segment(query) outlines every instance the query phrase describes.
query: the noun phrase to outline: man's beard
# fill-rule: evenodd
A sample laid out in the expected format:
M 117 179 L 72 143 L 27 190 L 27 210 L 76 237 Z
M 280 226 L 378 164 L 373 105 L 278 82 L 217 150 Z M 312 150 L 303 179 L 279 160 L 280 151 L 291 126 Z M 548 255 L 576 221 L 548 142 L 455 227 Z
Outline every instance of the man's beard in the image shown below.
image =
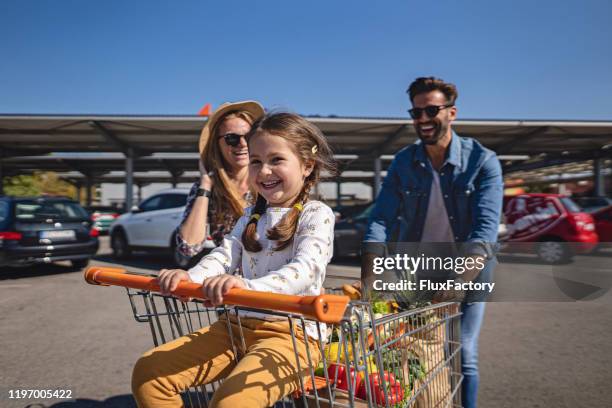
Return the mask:
M 423 136 L 420 130 L 420 126 L 415 127 L 416 132 L 419 138 L 423 144 L 430 145 L 434 145 L 447 133 L 449 125 L 441 122 L 437 120 L 434 120 L 428 123 L 428 125 L 435 125 L 434 133 L 430 136 Z

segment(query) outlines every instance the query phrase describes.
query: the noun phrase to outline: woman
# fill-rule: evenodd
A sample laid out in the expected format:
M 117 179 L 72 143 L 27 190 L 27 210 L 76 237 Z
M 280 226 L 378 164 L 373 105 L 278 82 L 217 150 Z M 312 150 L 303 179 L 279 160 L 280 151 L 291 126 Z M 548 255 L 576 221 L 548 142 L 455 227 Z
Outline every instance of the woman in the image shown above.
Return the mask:
M 231 231 L 237 219 L 243 215 L 243 209 L 252 203 L 252 194 L 247 180 L 249 159 L 247 143 L 244 137 L 251 129 L 251 125 L 265 113 L 263 107 L 254 100 L 223 104 L 212 114 L 202 130 L 199 143 L 200 160 L 199 165 L 201 176 L 191 189 L 181 223 L 176 234 L 178 258 L 185 260 L 178 266 L 187 267 L 197 262 L 199 257 L 192 258 L 203 252 L 207 235 L 211 235 L 216 246 L 223 241 L 223 236 Z M 211 226 L 207 232 L 207 224 Z

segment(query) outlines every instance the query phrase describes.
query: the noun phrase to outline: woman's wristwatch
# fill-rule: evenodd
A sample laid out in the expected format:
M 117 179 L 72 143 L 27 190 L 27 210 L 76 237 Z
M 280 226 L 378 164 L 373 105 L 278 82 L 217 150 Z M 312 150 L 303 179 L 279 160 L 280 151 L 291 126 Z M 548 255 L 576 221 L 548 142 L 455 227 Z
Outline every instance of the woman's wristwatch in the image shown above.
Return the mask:
M 212 195 L 211 191 L 206 189 L 200 188 L 198 188 L 196 193 L 196 197 L 198 197 L 202 196 L 210 198 Z

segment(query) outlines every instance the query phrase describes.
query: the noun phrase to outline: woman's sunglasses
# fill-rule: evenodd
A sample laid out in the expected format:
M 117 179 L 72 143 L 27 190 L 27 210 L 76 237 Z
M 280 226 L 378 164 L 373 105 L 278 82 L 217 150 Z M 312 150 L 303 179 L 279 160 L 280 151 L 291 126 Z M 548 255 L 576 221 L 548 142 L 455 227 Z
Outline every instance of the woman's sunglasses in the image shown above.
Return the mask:
M 424 108 L 414 108 L 407 110 L 412 118 L 413 119 L 420 119 L 424 111 L 428 117 L 432 118 L 436 117 L 441 110 L 454 106 L 452 103 L 447 105 L 436 106 L 434 105 L 427 106 Z
M 233 147 L 237 147 L 240 143 L 240 139 L 246 135 L 242 135 L 234 133 L 228 133 L 222 136 L 221 136 L 225 141 L 225 143 L 229 146 Z

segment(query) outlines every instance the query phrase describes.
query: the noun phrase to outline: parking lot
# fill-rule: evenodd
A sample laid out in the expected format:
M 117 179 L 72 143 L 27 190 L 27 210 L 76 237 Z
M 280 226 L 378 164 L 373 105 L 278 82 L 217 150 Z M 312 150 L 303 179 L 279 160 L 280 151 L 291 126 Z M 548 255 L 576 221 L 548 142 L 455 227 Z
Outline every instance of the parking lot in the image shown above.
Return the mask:
M 91 286 L 83 282 L 82 271 L 71 269 L 66 263 L 20 269 L 0 269 L 0 317 L 3 349 L 0 355 L 1 406 L 18 407 L 32 406 L 79 407 L 119 407 L 132 405 L 129 382 L 132 367 L 138 356 L 151 347 L 152 342 L 147 325 L 134 321 L 125 290 L 120 288 Z M 480 399 L 482 407 L 612 407 L 612 395 L 606 391 L 612 381 L 612 358 L 609 348 L 612 335 L 612 293 L 599 290 L 592 300 L 576 302 L 504 302 L 488 304 L 480 344 L 481 390 Z M 554 275 L 583 287 L 609 287 L 612 270 L 604 264 L 610 253 L 601 255 L 583 256 Z M 124 267 L 132 271 L 151 273 L 170 265 L 170 256 L 144 254 L 117 265 L 110 255 L 107 237 L 102 237 L 100 250 L 92 264 Z M 551 268 L 517 256 L 504 256 L 496 274 L 504 279 L 529 277 L 534 282 L 550 280 Z M 48 389 L 71 390 L 73 398 L 60 403 L 56 400 L 9 400 L 10 389 Z M 344 260 L 329 266 L 327 286 L 332 287 L 359 277 L 359 266 L 355 260 Z M 521 283 L 527 290 L 530 284 Z

